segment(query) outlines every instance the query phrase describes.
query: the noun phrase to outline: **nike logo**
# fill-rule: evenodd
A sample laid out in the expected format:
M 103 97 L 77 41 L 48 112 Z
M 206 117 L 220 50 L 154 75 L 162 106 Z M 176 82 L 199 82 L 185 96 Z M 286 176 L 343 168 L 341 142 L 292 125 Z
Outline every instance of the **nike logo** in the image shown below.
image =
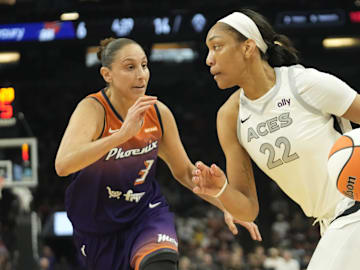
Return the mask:
M 149 208 L 154 208 L 161 204 L 161 202 L 159 202 L 152 204 L 153 203 L 149 203 Z
M 82 245 L 81 250 L 82 255 L 86 257 L 87 256 L 85 252 L 85 250 L 86 246 L 84 245 Z
M 111 129 L 111 126 L 108 131 L 110 133 L 114 133 L 119 131 L 121 129 L 114 129 L 116 130 Z
M 240 119 L 240 120 L 242 124 L 246 122 L 251 116 L 250 114 L 248 117 L 244 119 Z

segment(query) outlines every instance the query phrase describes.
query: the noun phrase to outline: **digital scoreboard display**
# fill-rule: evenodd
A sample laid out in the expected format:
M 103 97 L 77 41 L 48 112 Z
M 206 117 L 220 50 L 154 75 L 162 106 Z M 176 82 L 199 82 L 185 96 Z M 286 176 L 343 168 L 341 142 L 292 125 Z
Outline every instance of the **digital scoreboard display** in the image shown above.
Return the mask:
M 68 40 L 83 41 L 94 44 L 107 37 L 126 37 L 141 41 L 142 40 L 149 40 L 153 42 L 187 41 L 204 39 L 203 35 L 220 17 L 219 12 L 204 12 L 173 11 L 157 16 L 152 15 L 146 16 L 117 16 L 102 17 L 94 19 L 88 18 L 82 18 L 80 12 L 80 19 L 75 21 L 58 21 L 4 24 L 0 24 L 0 43 L 19 42 L 46 42 L 62 40 Z M 348 12 L 343 9 L 325 9 L 321 10 L 308 10 L 280 11 L 275 14 L 273 25 L 277 28 L 282 29 L 309 29 L 326 30 L 332 27 L 338 27 L 338 30 L 351 23 L 359 23 L 360 19 L 359 11 Z
M 26 23 L 6 24 L 0 25 L 0 42 L 10 42 L 33 41 L 50 41 L 64 39 L 75 39 L 75 31 L 74 26 L 72 22 L 61 22 L 55 21 L 53 22 L 40 22 Z
M 185 37 L 192 38 L 202 33 L 208 24 L 208 18 L 202 13 L 194 14 L 172 14 L 168 16 L 127 17 L 117 17 L 93 20 L 65 21 L 37 22 L 28 23 L 0 24 L 0 42 L 26 42 L 30 41 L 45 42 L 60 40 L 94 40 L 98 41 L 106 37 L 129 37 L 139 39 L 152 37 L 150 38 L 160 39 L 168 37 L 173 38 L 180 38 Z
M 15 91 L 13 87 L 4 87 L 0 88 L 0 127 L 7 126 L 12 126 L 16 124 L 15 112 L 14 109 L 13 103 L 15 99 Z

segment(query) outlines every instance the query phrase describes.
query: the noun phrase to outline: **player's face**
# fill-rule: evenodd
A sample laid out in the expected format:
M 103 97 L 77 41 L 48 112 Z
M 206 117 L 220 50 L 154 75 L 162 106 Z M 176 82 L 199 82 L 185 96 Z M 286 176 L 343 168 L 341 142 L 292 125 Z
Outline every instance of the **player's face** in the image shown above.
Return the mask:
M 128 96 L 128 95 L 133 96 L 136 98 L 145 94 L 149 80 L 150 74 L 148 67 L 148 61 L 146 56 L 143 50 L 139 45 L 135 44 L 129 44 L 124 47 L 116 53 L 114 62 L 112 64 L 110 74 L 111 72 L 111 86 L 115 89 L 121 91 L 122 94 Z
M 221 23 L 217 23 L 209 30 L 206 41 L 206 44 L 209 50 L 206 60 L 206 64 L 210 67 L 210 71 L 220 89 L 224 89 L 239 85 L 239 80 L 244 72 L 245 67 L 243 54 L 241 49 L 242 43 L 237 40 L 234 34 L 229 31 L 226 31 L 224 27 Z

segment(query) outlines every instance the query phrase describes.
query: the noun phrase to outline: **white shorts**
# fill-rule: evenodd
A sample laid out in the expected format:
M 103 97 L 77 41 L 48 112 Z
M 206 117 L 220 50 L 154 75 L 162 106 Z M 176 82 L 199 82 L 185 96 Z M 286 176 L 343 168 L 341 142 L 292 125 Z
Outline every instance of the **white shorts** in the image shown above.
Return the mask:
M 330 224 L 324 233 L 317 246 L 312 257 L 307 270 L 353 270 L 360 269 L 360 210 L 358 210 L 351 214 L 337 218 Z

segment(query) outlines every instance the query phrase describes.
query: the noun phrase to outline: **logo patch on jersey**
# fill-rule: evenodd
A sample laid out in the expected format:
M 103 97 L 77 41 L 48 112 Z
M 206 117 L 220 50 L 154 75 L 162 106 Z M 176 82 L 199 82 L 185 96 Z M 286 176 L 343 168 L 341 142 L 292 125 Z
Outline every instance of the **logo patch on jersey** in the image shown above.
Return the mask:
M 241 124 L 245 123 L 246 121 L 250 119 L 251 115 L 250 114 L 247 118 L 241 119 L 240 117 Z
M 277 108 L 282 108 L 287 106 L 290 107 L 291 103 L 291 99 L 289 98 L 282 98 L 280 99 L 279 99 L 276 101 L 275 102 Z
M 149 203 L 149 208 L 154 208 L 161 204 L 161 202 L 159 202 L 152 204 L 153 203 Z
M 111 190 L 111 189 L 108 185 L 106 188 L 108 191 L 109 196 L 110 200 L 112 198 L 120 199 L 122 194 L 122 192 L 121 191 L 117 191 Z
M 142 148 L 130 149 L 126 151 L 123 151 L 122 148 L 114 148 L 109 151 L 105 159 L 105 160 L 109 160 L 111 158 L 116 159 L 114 160 L 125 158 L 132 156 L 135 156 L 145 154 L 157 148 L 158 141 L 155 141 L 148 144 L 148 145 Z
M 129 189 L 126 193 L 124 193 L 121 191 L 112 190 L 111 187 L 107 186 L 106 188 L 108 192 L 109 197 L 107 198 L 111 199 L 114 198 L 119 200 L 121 197 L 122 196 L 124 197 L 125 201 L 138 203 L 140 200 L 145 194 L 145 192 L 138 193 L 134 193 L 133 190 Z
M 159 243 L 164 242 L 169 242 L 173 244 L 177 247 L 178 246 L 178 242 L 173 238 L 168 235 L 164 234 L 158 234 L 158 238 L 157 242 Z
M 121 129 L 114 129 L 116 130 L 111 129 L 111 126 L 108 131 L 110 133 L 115 133 L 119 131 Z
M 144 129 L 145 133 L 153 132 L 158 130 L 157 126 L 155 126 L 148 128 Z
M 85 257 L 87 256 L 85 250 L 86 246 L 84 245 L 82 245 L 81 250 L 82 255 Z
M 133 190 L 129 189 L 125 194 L 122 195 L 124 196 L 126 201 L 130 202 L 134 202 L 138 203 L 143 196 L 144 196 L 145 192 L 138 193 L 134 193 Z

